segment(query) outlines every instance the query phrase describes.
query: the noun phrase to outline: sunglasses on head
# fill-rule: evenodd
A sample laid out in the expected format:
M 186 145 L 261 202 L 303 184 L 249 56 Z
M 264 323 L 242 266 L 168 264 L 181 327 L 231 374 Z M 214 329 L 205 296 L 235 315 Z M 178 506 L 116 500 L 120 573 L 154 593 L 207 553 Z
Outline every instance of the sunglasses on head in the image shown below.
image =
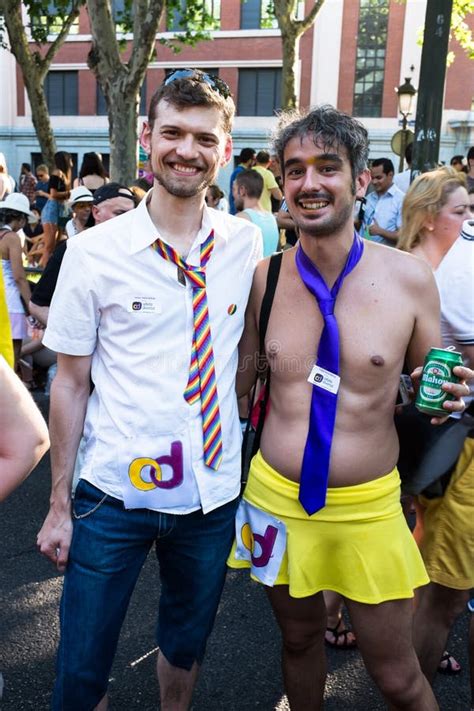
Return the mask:
M 232 95 L 229 87 L 223 80 L 216 76 L 207 74 L 198 70 L 190 69 L 181 69 L 173 72 L 167 76 L 164 82 L 164 87 L 175 81 L 188 78 L 204 83 L 205 83 L 224 98 L 226 99 Z

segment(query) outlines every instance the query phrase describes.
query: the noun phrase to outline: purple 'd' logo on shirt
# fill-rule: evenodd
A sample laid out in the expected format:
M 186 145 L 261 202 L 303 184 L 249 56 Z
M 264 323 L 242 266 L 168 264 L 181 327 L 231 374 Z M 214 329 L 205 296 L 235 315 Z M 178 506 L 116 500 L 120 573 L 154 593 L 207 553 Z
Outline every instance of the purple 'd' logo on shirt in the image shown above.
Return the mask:
M 241 532 L 241 536 L 243 544 L 251 553 L 251 558 L 252 562 L 255 567 L 265 567 L 269 562 L 272 555 L 278 532 L 277 528 L 271 525 L 267 526 L 263 534 L 256 533 L 251 530 L 250 526 L 247 522 L 242 528 Z M 260 552 L 257 551 L 259 546 Z
M 137 311 L 141 310 L 142 308 L 142 302 L 138 301 L 134 301 L 132 304 L 132 310 Z
M 172 489 L 180 486 L 183 482 L 183 450 L 181 442 L 177 441 L 171 443 L 171 453 L 154 459 L 146 457 L 140 457 L 133 460 L 130 465 L 128 473 L 131 482 L 133 486 L 141 491 L 150 491 L 157 488 L 162 489 Z M 162 467 L 170 467 L 172 474 L 171 478 L 164 480 Z

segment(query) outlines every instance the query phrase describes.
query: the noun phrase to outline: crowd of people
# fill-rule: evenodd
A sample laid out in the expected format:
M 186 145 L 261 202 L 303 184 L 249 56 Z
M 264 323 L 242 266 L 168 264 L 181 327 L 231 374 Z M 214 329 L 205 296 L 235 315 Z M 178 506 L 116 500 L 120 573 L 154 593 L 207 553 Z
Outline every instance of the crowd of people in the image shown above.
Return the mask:
M 129 601 L 147 554 L 154 546 L 160 568 L 161 592 L 157 612 L 158 676 L 162 710 L 188 710 L 229 567 L 249 569 L 253 580 L 263 584 L 281 632 L 284 687 L 292 710 L 322 709 L 326 672 L 324 643 L 343 649 L 358 647 L 368 671 L 390 708 L 429 711 L 439 708 L 431 685 L 437 669 L 456 674 L 459 666 L 445 648 L 453 621 L 465 610 L 474 585 L 473 534 L 474 432 L 469 426 L 474 370 L 474 185 L 474 147 L 469 150 L 465 175 L 463 160 L 410 179 L 405 171 L 396 176 L 390 158 L 369 159 L 368 133 L 360 122 L 328 105 L 281 117 L 273 139 L 273 151 L 242 149 L 226 194 L 217 184 L 219 170 L 231 161 L 234 102 L 225 83 L 198 70 L 179 70 L 168 76 L 152 97 L 140 140 L 148 157 L 154 185 L 139 202 L 133 189 L 110 181 L 95 159 L 87 160 L 73 185 L 70 155 L 58 152 L 46 190 L 33 184 L 25 164 L 21 192 L 10 191 L 0 204 L 3 216 L 0 246 L 15 364 L 20 361 L 26 311 L 41 331 L 28 353 L 44 352 L 56 362 L 50 396 L 51 506 L 38 536 L 38 549 L 64 574 L 53 710 L 108 709 L 108 678 Z M 460 350 L 465 365 L 454 367 L 455 381 L 445 383 L 444 416 L 417 415 L 440 438 L 452 423 L 466 428 L 448 470 L 438 473 L 439 492 L 424 488 L 402 508 L 399 449 L 407 446 L 397 434 L 395 413 L 401 373 L 410 374 L 416 390 L 424 358 L 432 346 Z M 0 434 L 0 498 L 4 498 L 25 477 L 48 445 L 48 436 L 31 401 L 17 382 L 1 391 L 2 405 L 30 415 L 31 449 L 6 478 L 1 464 L 19 444 L 14 421 Z M 43 274 L 32 292 L 25 277 L 19 232 L 33 216 L 37 198 L 47 199 L 41 211 L 40 263 Z M 259 388 L 263 394 L 261 437 L 241 496 L 241 425 Z M 414 535 L 404 513 L 411 505 L 417 511 Z M 340 611 L 344 602 L 353 629 L 347 629 Z M 474 624 L 471 620 L 471 661 L 474 665 Z

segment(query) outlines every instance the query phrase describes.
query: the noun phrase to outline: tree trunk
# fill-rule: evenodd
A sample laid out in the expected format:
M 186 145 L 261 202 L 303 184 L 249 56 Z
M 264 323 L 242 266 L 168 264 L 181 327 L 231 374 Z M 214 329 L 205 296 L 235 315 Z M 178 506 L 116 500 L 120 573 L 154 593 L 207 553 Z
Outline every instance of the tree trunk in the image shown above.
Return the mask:
M 35 49 L 30 45 L 22 13 L 22 4 L 16 0 L 0 0 L 0 11 L 3 15 L 9 39 L 10 50 L 15 57 L 21 69 L 32 112 L 32 119 L 44 161 L 48 163 L 51 170 L 54 166 L 54 154 L 56 150 L 56 145 L 50 120 L 48 107 L 44 93 L 44 80 L 54 57 L 68 36 L 70 27 L 79 13 L 80 7 L 84 0 L 72 0 L 71 10 L 63 18 L 63 24 L 61 29 L 49 46 L 43 56 L 39 49 L 38 45 L 44 46 L 44 40 L 37 40 Z M 46 11 L 40 4 L 36 3 L 36 7 L 31 3 L 28 8 L 31 18 L 39 17 Z M 34 34 L 34 28 L 30 31 Z
M 289 109 L 296 108 L 298 105 L 296 94 L 296 73 L 297 69 L 296 65 L 297 61 L 299 45 L 299 37 L 295 32 L 284 29 L 282 32 L 282 51 L 283 57 L 282 80 L 282 109 Z
M 31 108 L 32 120 L 40 147 L 43 161 L 48 165 L 51 171 L 54 167 L 54 155 L 57 149 L 43 87 L 43 83 L 36 72 L 30 68 L 22 67 L 23 76 Z
M 138 145 L 137 140 L 138 118 L 138 90 L 134 99 L 126 97 L 120 87 L 116 85 L 109 87 L 108 97 L 109 101 L 108 109 L 109 123 L 110 153 L 110 171 L 111 179 L 129 186 L 136 178 Z
M 298 4 L 297 0 L 273 0 L 273 8 L 281 34 L 282 42 L 283 65 L 282 78 L 282 109 L 288 109 L 297 108 L 298 104 L 296 93 L 296 66 L 298 55 L 300 37 L 313 26 L 317 15 L 326 0 L 315 0 L 307 15 L 301 20 L 296 19 Z

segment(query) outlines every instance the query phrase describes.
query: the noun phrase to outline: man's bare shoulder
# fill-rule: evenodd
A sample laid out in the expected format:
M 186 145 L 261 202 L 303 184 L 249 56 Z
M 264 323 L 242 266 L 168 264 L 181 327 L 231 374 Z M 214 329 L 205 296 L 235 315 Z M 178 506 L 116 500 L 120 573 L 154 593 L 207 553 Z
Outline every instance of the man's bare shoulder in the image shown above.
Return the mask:
M 258 263 L 254 274 L 252 290 L 261 303 L 265 291 L 269 267 L 272 257 L 266 257 Z M 279 279 L 290 270 L 294 267 L 294 253 L 295 249 L 292 248 L 283 252 L 281 257 L 282 261 L 280 272 Z
M 386 274 L 391 283 L 398 283 L 405 286 L 422 287 L 431 284 L 434 280 L 432 269 L 428 264 L 418 257 L 391 247 L 382 245 L 368 241 L 366 244 L 367 255 L 372 267 L 376 266 L 378 274 Z

